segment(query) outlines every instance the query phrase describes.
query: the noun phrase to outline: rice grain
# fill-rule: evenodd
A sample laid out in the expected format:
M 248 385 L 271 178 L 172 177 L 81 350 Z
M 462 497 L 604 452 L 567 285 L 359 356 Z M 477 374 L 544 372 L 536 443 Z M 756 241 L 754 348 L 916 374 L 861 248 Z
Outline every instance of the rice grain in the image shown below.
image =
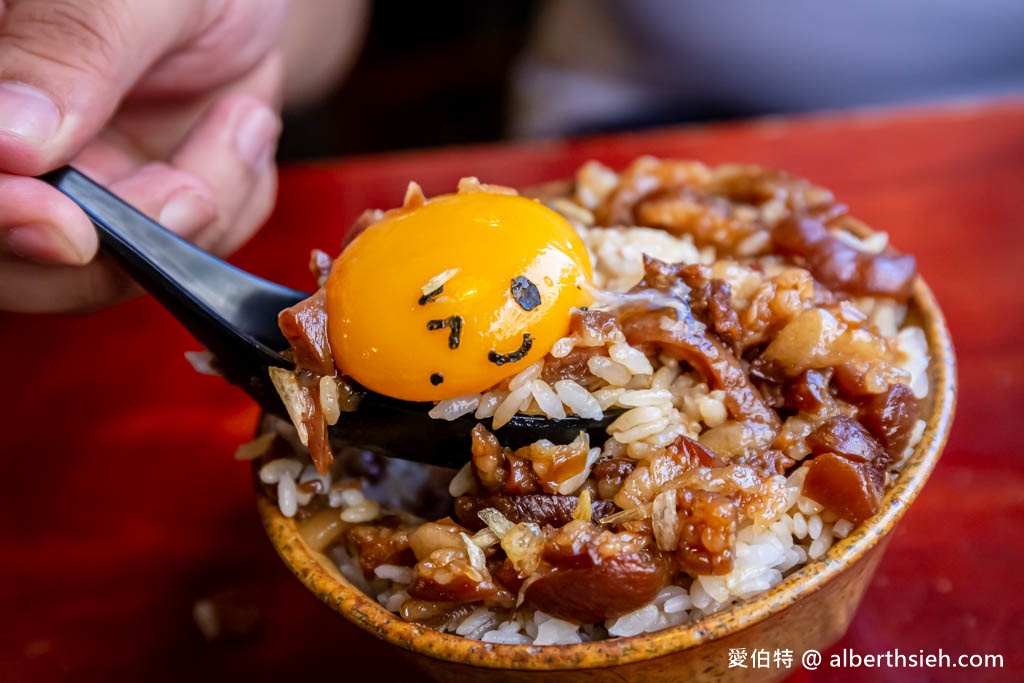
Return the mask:
M 540 379 L 534 379 L 531 383 L 531 392 L 533 397 L 541 411 L 549 417 L 556 419 L 565 419 L 566 414 L 561 401 L 548 383 Z
M 554 388 L 556 394 L 560 401 L 574 413 L 583 418 L 596 420 L 603 418 L 603 412 L 600 404 L 587 390 L 574 381 L 570 380 L 562 380 L 555 383 Z

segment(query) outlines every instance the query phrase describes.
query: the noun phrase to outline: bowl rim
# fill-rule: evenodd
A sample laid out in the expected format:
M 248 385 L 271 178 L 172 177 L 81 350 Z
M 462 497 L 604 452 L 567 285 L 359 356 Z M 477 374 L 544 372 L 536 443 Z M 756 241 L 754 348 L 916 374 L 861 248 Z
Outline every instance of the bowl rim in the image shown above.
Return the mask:
M 932 360 L 929 368 L 931 410 L 922 439 L 904 465 L 894 486 L 885 494 L 880 511 L 830 548 L 824 557 L 810 562 L 769 590 L 745 602 L 696 621 L 637 635 L 569 645 L 522 645 L 494 644 L 445 633 L 403 620 L 347 581 L 325 556 L 310 549 L 297 531 L 296 520 L 282 516 L 275 503 L 258 491 L 258 509 L 266 531 L 281 558 L 302 583 L 330 607 L 361 628 L 398 647 L 433 658 L 482 668 L 526 670 L 558 670 L 607 667 L 657 658 L 735 633 L 761 622 L 828 583 L 882 541 L 917 496 L 937 462 L 950 432 L 956 401 L 956 364 L 953 343 L 944 317 L 932 292 L 919 275 L 913 283 L 912 305 L 920 315 Z

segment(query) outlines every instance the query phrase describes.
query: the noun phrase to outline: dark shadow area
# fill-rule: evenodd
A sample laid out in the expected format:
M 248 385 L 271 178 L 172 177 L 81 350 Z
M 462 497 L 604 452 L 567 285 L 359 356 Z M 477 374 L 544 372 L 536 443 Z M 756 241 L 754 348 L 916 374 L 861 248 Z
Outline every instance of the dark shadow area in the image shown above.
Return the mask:
M 351 74 L 336 91 L 312 109 L 287 116 L 279 153 L 281 161 L 324 158 L 341 155 L 493 140 L 501 136 L 505 123 L 507 84 L 510 66 L 522 48 L 538 4 L 535 0 L 510 3 L 483 3 L 470 0 L 455 0 L 442 5 L 382 0 L 374 4 L 364 47 Z

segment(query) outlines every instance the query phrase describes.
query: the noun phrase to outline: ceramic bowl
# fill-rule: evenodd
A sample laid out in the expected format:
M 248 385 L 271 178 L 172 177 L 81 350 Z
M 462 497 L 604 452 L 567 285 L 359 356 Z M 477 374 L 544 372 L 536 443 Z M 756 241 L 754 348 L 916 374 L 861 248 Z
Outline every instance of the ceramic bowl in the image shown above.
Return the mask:
M 357 626 L 412 654 L 417 664 L 431 676 L 442 681 L 585 681 L 777 680 L 799 669 L 802 654 L 808 650 L 824 651 L 845 633 L 885 549 L 892 530 L 920 491 L 937 462 L 950 430 L 956 397 L 955 359 L 950 335 L 936 301 L 923 280 L 917 278 L 910 315 L 926 332 L 931 356 L 929 405 L 924 408 L 928 427 L 893 487 L 886 493 L 880 511 L 831 548 L 825 557 L 809 563 L 764 594 L 699 621 L 636 636 L 571 645 L 545 646 L 501 645 L 466 639 L 404 621 L 350 584 L 327 556 L 312 550 L 298 533 L 295 521 L 280 514 L 275 503 L 260 493 L 259 512 L 272 543 L 288 567 L 321 600 Z M 730 668 L 730 649 L 793 650 L 792 668 Z

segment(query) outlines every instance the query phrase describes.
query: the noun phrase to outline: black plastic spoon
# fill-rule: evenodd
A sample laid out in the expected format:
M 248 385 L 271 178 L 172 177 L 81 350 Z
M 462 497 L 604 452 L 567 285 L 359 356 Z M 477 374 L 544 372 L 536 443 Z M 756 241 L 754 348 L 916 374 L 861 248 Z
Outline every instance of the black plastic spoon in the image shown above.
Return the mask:
M 212 353 L 223 376 L 249 394 L 265 411 L 287 418 L 287 413 L 269 377 L 268 367 L 292 368 L 292 363 L 275 350 L 288 347 L 277 325 L 277 313 L 310 295 L 257 277 L 228 264 L 175 235 L 72 167 L 63 167 L 41 178 L 77 203 L 96 226 L 102 247 L 200 342 Z M 450 421 L 428 417 L 432 404 L 397 400 L 359 388 L 363 396 L 356 411 L 345 413 L 331 432 L 332 441 L 380 452 L 390 456 L 442 466 L 458 467 L 469 459 L 470 430 L 481 421 L 470 415 Z M 574 417 L 558 420 L 538 416 L 518 415 L 496 432 L 501 442 L 514 448 L 544 438 L 556 443 L 569 443 L 583 430 L 599 441 L 615 414 L 598 421 Z

